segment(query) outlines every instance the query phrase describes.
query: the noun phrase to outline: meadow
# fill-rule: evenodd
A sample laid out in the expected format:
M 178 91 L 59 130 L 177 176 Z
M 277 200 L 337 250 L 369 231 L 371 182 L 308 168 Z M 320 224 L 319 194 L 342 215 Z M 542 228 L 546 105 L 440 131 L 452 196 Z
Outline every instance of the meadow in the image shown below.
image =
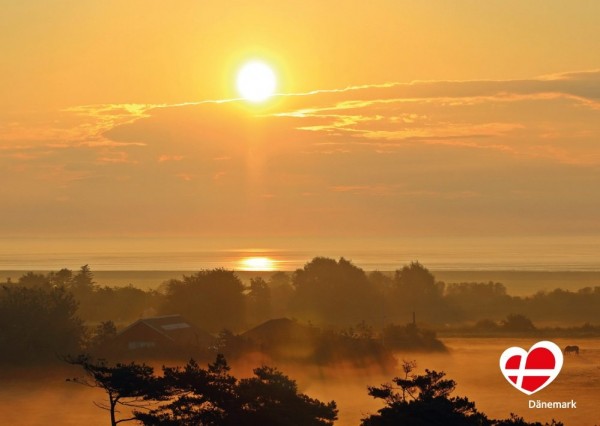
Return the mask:
M 561 348 L 568 344 L 578 344 L 582 350 L 579 356 L 567 356 L 561 373 L 551 385 L 530 397 L 517 391 L 506 382 L 498 368 L 498 359 L 503 350 L 510 346 L 520 346 L 527 349 L 537 341 L 532 338 L 448 338 L 443 340 L 450 350 L 448 354 L 398 353 L 398 359 L 417 360 L 417 373 L 422 373 L 425 368 L 446 371 L 447 377 L 457 381 L 456 395 L 466 396 L 476 402 L 478 409 L 491 417 L 506 418 L 513 411 L 529 421 L 548 421 L 554 418 L 562 421 L 568 426 L 591 426 L 600 424 L 597 402 L 600 398 L 600 339 L 554 339 Z M 47 424 L 100 426 L 108 423 L 108 413 L 94 406 L 93 401 L 102 401 L 104 395 L 101 391 L 66 382 L 65 378 L 80 375 L 82 371 L 70 366 L 62 366 L 57 371 L 40 368 L 0 373 L 0 416 L 2 423 L 14 425 Z M 361 370 L 345 365 L 324 368 L 314 366 L 280 365 L 284 373 L 297 380 L 300 390 L 313 397 L 326 401 L 334 399 L 339 407 L 338 426 L 358 426 L 361 418 L 379 409 L 381 404 L 367 395 L 367 386 L 387 382 L 395 375 L 401 374 L 400 370 L 384 372 L 375 365 Z M 577 409 L 529 409 L 528 402 L 531 398 L 547 401 L 577 401 Z M 257 357 L 233 364 L 233 373 L 239 376 L 249 375 L 252 367 L 259 365 L 262 360 Z

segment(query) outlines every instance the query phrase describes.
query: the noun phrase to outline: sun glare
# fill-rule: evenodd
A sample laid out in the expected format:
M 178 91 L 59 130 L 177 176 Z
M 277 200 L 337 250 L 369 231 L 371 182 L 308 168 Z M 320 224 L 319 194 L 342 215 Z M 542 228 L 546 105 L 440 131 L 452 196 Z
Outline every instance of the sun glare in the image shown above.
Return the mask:
M 275 270 L 275 261 L 269 258 L 265 257 L 251 257 L 247 258 L 241 260 L 241 269 L 247 271 L 271 271 Z
M 276 77 L 272 69 L 265 63 L 258 61 L 253 61 L 244 65 L 240 70 L 237 77 L 237 87 L 240 94 L 244 99 L 253 102 L 261 102 L 267 99 L 273 94 L 276 87 Z

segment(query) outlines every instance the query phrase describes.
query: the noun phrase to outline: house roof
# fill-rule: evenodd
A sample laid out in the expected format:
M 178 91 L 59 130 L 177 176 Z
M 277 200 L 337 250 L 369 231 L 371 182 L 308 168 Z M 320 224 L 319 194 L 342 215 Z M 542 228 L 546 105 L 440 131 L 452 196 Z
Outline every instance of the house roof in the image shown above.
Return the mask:
M 310 326 L 300 324 L 288 318 L 281 318 L 269 320 L 242 334 L 243 337 L 259 342 L 283 343 L 292 342 L 304 342 L 312 340 L 318 334 L 318 330 Z
M 212 335 L 189 322 L 183 316 L 176 314 L 156 317 L 142 318 L 138 320 L 121 330 L 117 335 L 122 335 L 126 334 L 138 326 L 143 325 L 148 327 L 170 340 L 175 342 L 204 341 L 210 341 L 214 339 Z

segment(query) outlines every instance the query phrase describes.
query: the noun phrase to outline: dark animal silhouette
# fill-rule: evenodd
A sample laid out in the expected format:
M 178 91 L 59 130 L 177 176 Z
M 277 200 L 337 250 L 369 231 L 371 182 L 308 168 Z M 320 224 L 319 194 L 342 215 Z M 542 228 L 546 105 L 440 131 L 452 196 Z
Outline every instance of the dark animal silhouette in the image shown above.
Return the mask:
M 565 355 L 570 354 L 574 354 L 579 355 L 579 346 L 575 345 L 569 345 L 571 346 L 566 346 L 563 352 L 564 352 Z

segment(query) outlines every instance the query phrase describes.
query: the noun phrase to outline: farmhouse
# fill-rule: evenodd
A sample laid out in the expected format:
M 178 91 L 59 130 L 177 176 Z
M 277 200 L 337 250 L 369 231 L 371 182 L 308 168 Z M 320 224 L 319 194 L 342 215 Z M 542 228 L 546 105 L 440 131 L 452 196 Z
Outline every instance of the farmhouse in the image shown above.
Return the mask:
M 214 343 L 213 336 L 190 323 L 180 315 L 163 316 L 140 319 L 120 331 L 112 342 L 113 348 L 121 352 L 133 351 L 164 352 L 199 350 L 205 350 Z
M 240 335 L 247 341 L 254 343 L 260 351 L 269 355 L 282 359 L 304 359 L 310 357 L 314 352 L 316 343 L 319 333 L 318 329 L 310 326 L 300 324 L 288 318 L 270 319 L 269 320 Z

